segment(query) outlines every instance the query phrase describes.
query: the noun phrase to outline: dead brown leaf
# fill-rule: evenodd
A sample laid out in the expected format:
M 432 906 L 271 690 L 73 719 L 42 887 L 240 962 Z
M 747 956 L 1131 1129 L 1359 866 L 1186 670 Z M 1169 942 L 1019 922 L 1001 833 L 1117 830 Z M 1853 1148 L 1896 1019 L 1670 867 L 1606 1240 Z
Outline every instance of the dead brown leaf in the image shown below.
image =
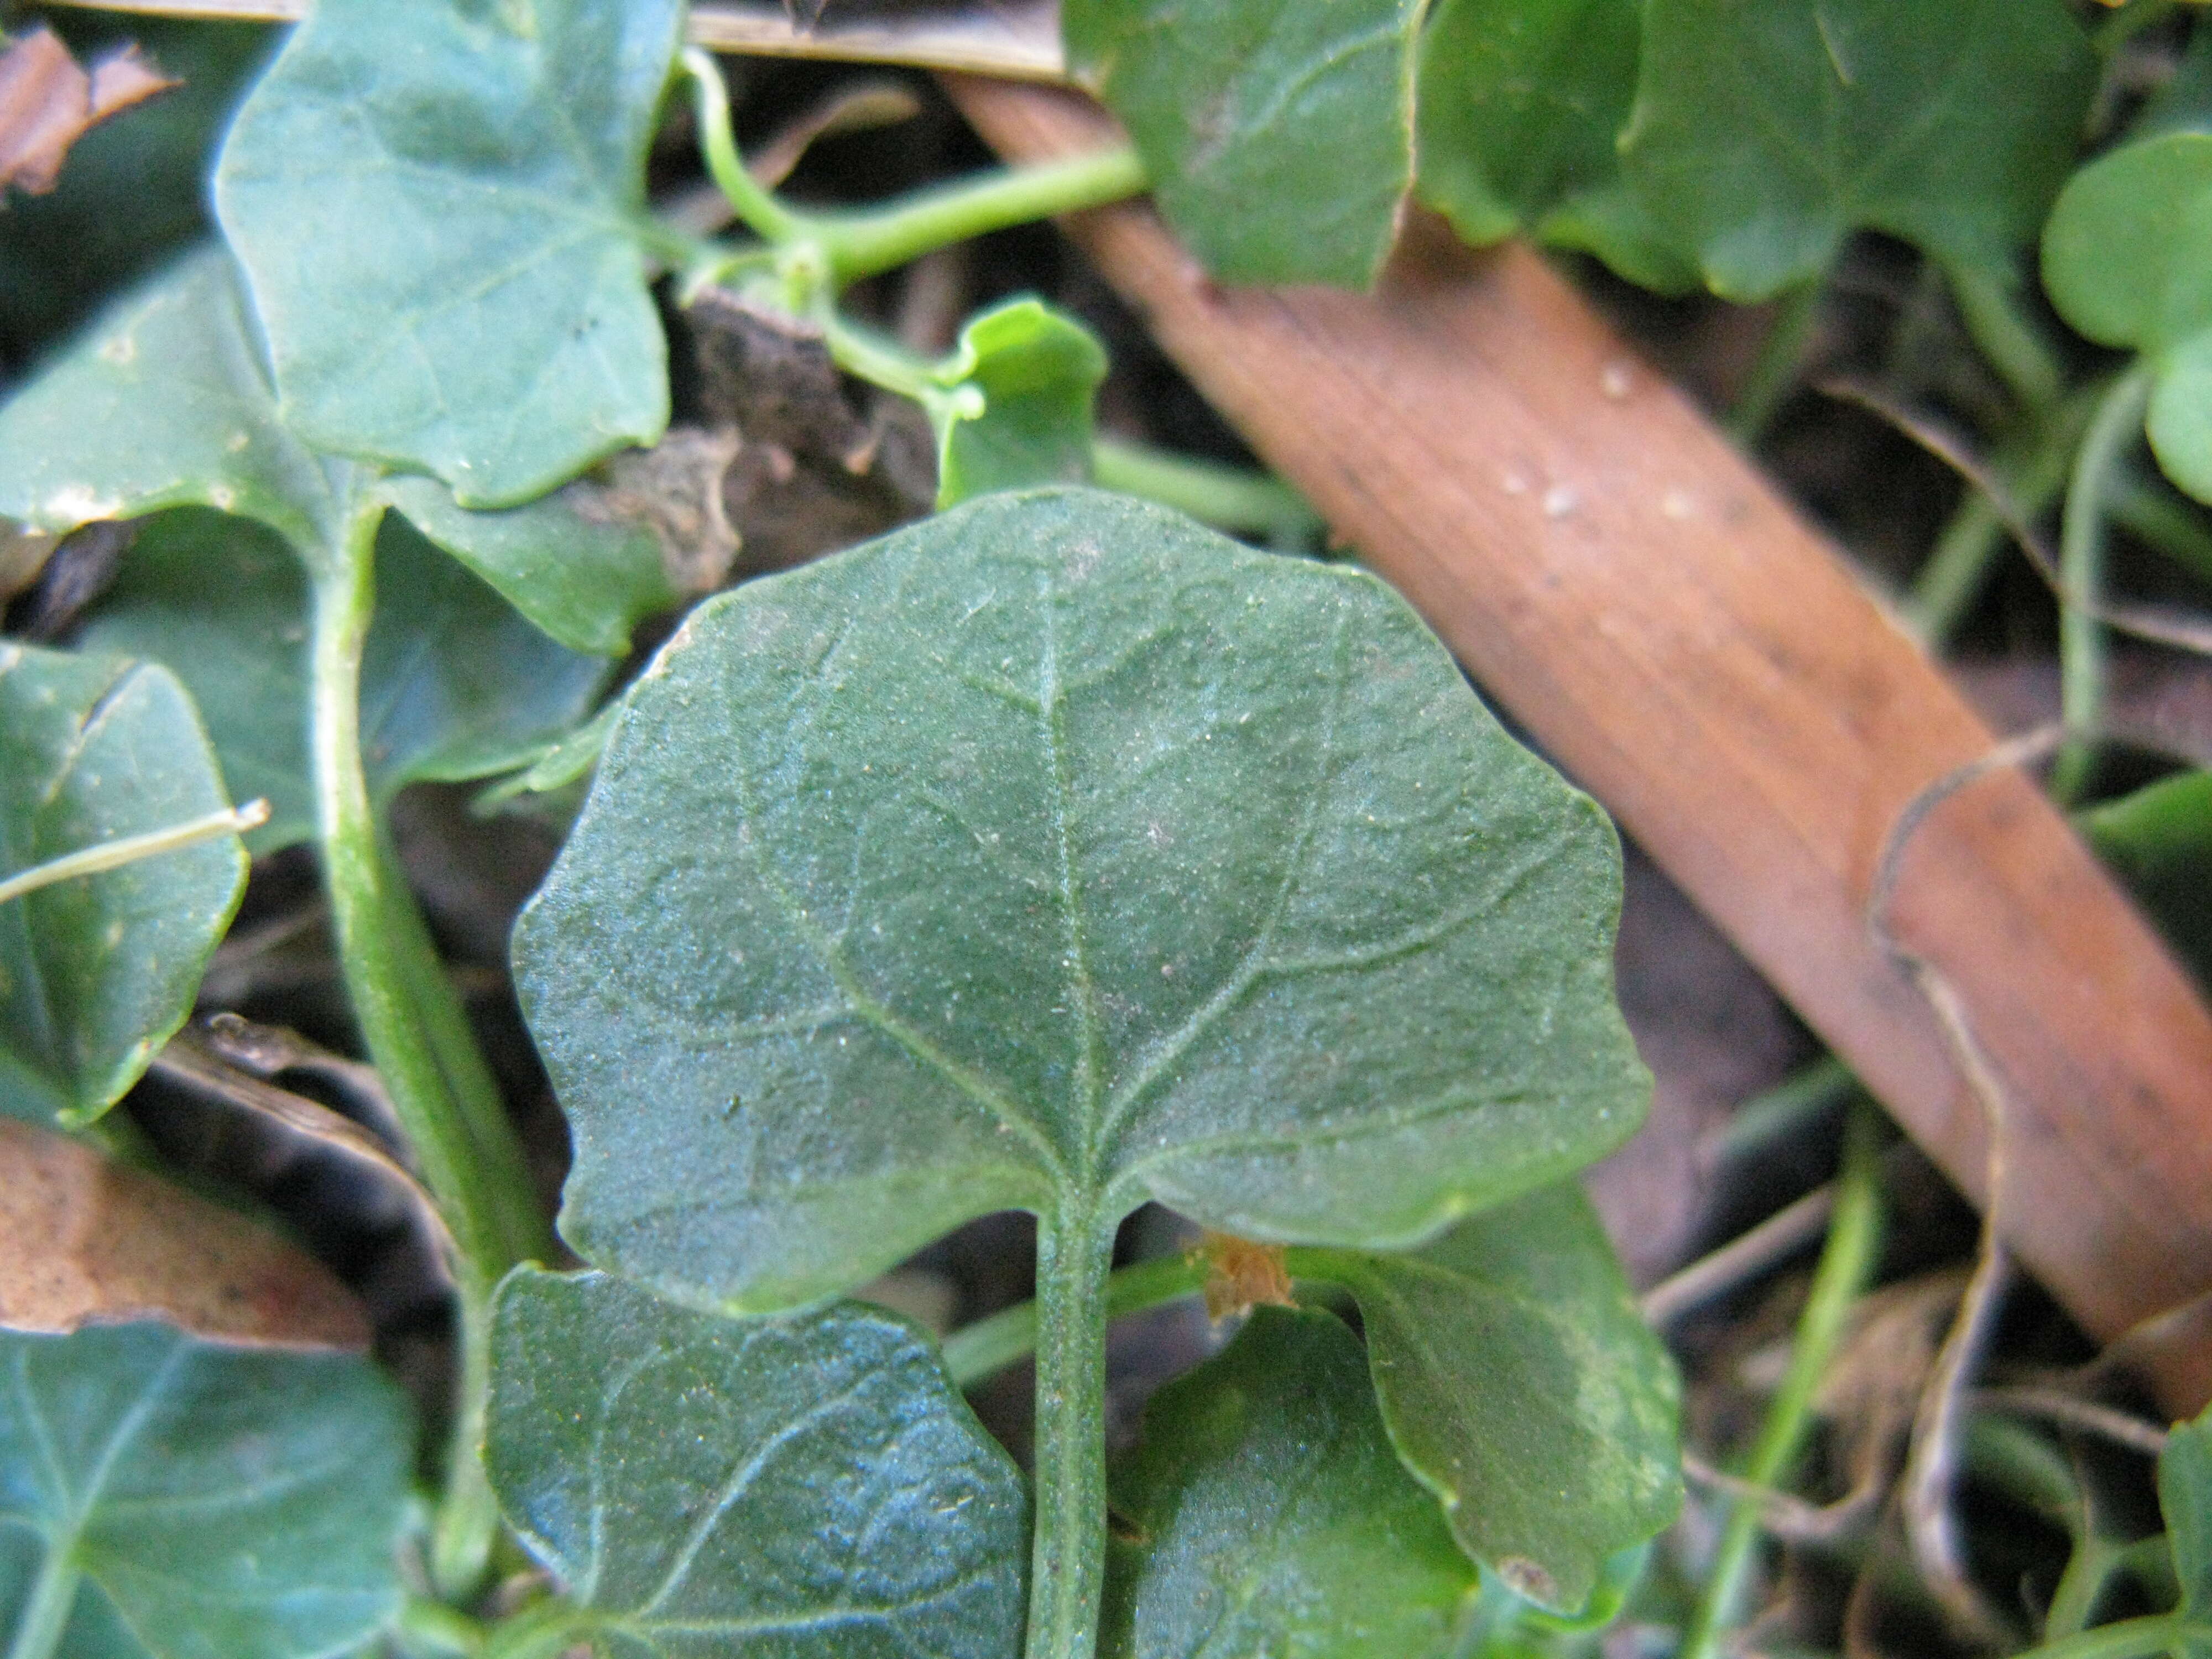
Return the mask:
M 112 115 L 179 83 L 161 74 L 131 44 L 94 62 L 89 72 L 77 64 L 66 45 L 49 28 L 42 27 L 11 43 L 0 56 L 0 185 L 12 185 L 31 194 L 51 191 L 70 147 L 90 128 Z
M 83 1143 L 30 1125 L 0 1117 L 0 1327 L 60 1334 L 92 1323 L 157 1316 L 209 1339 L 253 1346 L 362 1350 L 372 1334 L 366 1311 L 357 1297 L 322 1264 L 262 1227 L 149 1173 L 114 1163 Z

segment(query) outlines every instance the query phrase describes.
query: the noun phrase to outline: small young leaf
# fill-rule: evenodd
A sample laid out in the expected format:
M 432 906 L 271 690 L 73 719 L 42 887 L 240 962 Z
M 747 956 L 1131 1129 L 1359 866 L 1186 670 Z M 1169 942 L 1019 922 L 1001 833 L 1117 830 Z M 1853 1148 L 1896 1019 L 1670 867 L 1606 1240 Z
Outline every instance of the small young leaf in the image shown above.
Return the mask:
M 1649 0 L 1644 14 L 1644 54 L 1637 100 L 1621 144 L 1627 178 L 1654 214 L 1699 256 L 1712 289 L 1730 300 L 1755 301 L 1820 276 L 1850 230 L 1877 229 L 1913 242 L 1947 266 L 2006 272 L 2035 232 L 2072 161 L 2099 67 L 2085 33 L 2059 0 Z
M 577 1609 L 574 1634 L 607 1656 L 729 1655 L 733 1659 L 924 1654 L 940 1659 L 1009 1659 L 1019 1650 L 1028 1524 L 1023 1478 L 953 1391 L 930 1344 L 896 1316 L 849 1302 L 791 1318 L 742 1322 L 678 1309 L 622 1281 L 592 1273 L 564 1277 L 524 1267 L 509 1276 L 496 1303 L 486 1467 L 509 1523 L 560 1581 Z
M 299 444 L 278 422 L 256 342 L 227 258 L 211 248 L 186 256 L 108 308 L 68 349 L 0 410 L 0 513 L 57 532 L 96 520 L 126 518 L 177 505 L 204 505 L 258 520 L 302 547 L 321 547 L 337 534 L 340 507 L 327 464 Z
M 1394 240 L 1397 215 L 1412 179 L 1413 58 L 1421 10 L 1419 0 L 1224 0 L 1195 8 L 1176 0 L 1065 0 L 1060 16 L 1069 60 L 1127 125 L 1152 179 L 1154 198 L 1180 236 L 1215 277 L 1232 283 L 1320 282 L 1363 288 L 1375 280 Z
M 193 691 L 234 789 L 270 800 L 272 817 L 246 840 L 258 855 L 310 837 L 315 830 L 308 740 L 307 585 L 290 550 L 253 524 L 190 509 L 150 518 L 78 637 L 85 645 L 161 662 Z M 386 517 L 378 540 L 378 605 L 365 652 L 362 694 L 362 749 L 371 789 L 382 800 L 410 781 L 458 781 L 494 775 L 533 760 L 544 744 L 587 717 L 609 675 L 605 661 L 565 649 L 524 620 L 496 593 L 394 517 Z
M 2043 277 L 2054 305 L 2071 325 L 2099 343 L 2135 349 L 2146 356 L 2155 376 L 2147 421 L 2148 439 L 2162 468 L 2177 484 L 2200 500 L 2212 501 L 2212 135 L 2184 131 L 2124 147 L 2084 167 L 2065 187 L 2044 232 Z
M 1224 1352 L 1159 1391 L 1146 1410 L 1141 1445 L 1113 1474 L 1112 1510 L 1134 1537 L 1113 1547 L 1101 1648 L 1107 1659 L 1240 1659 L 1252 1654 L 1298 1654 L 1302 1659 L 1422 1659 L 1448 1654 L 1479 1589 L 1479 1575 L 1447 1533 L 1432 1500 L 1400 1467 L 1379 1421 L 1358 1341 L 1334 1315 L 1260 1307 Z
M 552 639 L 577 652 L 614 658 L 629 651 L 630 631 L 639 621 L 674 607 L 679 598 L 664 574 L 659 541 L 644 525 L 584 516 L 564 492 L 504 512 L 475 512 L 459 507 L 442 484 L 420 476 L 387 478 L 380 487 L 385 497 L 424 536 L 467 566 Z
M 1633 1127 L 1649 1086 L 1612 1000 L 1610 944 L 1620 881 L 1615 840 L 1601 811 L 1502 731 L 1410 608 L 1369 574 L 1252 551 L 1162 509 L 1085 489 L 992 495 L 868 544 L 708 600 L 631 690 L 577 830 L 515 934 L 518 985 L 575 1136 L 562 1227 L 591 1260 L 694 1300 L 764 1310 L 855 1286 L 960 1223 L 997 1208 L 1031 1207 L 1096 1238 L 1148 1198 L 1238 1236 L 1392 1247 L 1577 1167 Z
M 1095 394 L 1109 368 L 1104 350 L 1085 326 L 1034 299 L 1018 299 L 975 317 L 963 327 L 957 350 L 939 374 L 943 385 L 973 387 L 985 400 L 980 415 L 949 412 L 939 419 L 939 507 L 948 507 L 976 495 L 1036 484 L 1086 481 L 1090 475 Z
M 1676 1378 L 1668 1355 L 1638 1314 L 1607 1240 L 1578 1186 L 1565 1182 L 1481 1213 L 1409 1255 L 1328 1252 L 1329 1263 L 1310 1270 L 1340 1282 L 1358 1297 L 1382 1419 L 1407 1468 L 1439 1497 L 1460 1544 L 1528 1600 L 1560 1612 L 1582 1607 L 1608 1558 L 1651 1537 L 1670 1522 L 1680 1504 Z
M 681 27 L 681 0 L 518 0 L 507 4 L 320 0 L 238 113 L 216 174 L 215 203 L 266 331 L 287 421 L 318 447 L 435 473 L 466 507 L 508 507 L 539 495 L 623 445 L 653 441 L 668 420 L 665 343 L 645 281 L 643 162 Z
M 56 883 L 0 905 L 0 1111 L 33 1120 L 96 1118 L 136 1082 L 156 1050 L 188 1018 L 202 972 L 242 895 L 246 860 L 236 840 L 226 836 L 103 872 Z M 0 875 L 10 875 L 98 842 L 174 826 L 229 805 L 208 737 L 184 689 L 163 669 L 117 657 L 63 653 L 0 641 Z
M 67 1620 L 57 1651 L 77 1659 L 305 1659 L 343 1651 L 386 1626 L 402 1601 L 395 1556 L 407 1493 L 411 1428 L 404 1397 L 365 1361 L 354 1356 L 244 1351 L 208 1344 L 159 1324 L 92 1327 L 62 1338 L 0 1332 L 0 1372 L 9 1406 L 0 1413 L 0 1602 L 16 1636 L 39 1609 L 36 1586 L 68 1597 L 53 1613 Z

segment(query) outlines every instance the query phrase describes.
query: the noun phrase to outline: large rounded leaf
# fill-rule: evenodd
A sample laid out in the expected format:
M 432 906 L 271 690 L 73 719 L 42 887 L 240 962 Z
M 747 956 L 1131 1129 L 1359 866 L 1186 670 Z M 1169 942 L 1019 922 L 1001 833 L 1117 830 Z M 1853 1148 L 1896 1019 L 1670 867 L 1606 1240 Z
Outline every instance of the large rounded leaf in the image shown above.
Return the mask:
M 1503 732 L 1413 612 L 1370 575 L 1251 551 L 1164 511 L 1086 490 L 997 495 L 702 606 L 632 690 L 579 827 L 516 935 L 518 982 L 575 1135 L 562 1229 L 590 1259 L 690 1297 L 753 1309 L 800 1303 L 850 1287 L 974 1215 L 1023 1206 L 1091 1231 L 1151 1198 L 1245 1237 L 1399 1245 L 1581 1164 L 1630 1132 L 1649 1087 L 1610 994 L 1619 852 L 1603 814 Z
M 782 1320 L 739 1322 L 678 1308 L 599 1273 L 562 1276 L 523 1267 L 509 1277 L 497 1303 L 486 1466 L 509 1522 L 567 1589 L 574 1613 L 570 1638 L 607 1655 L 781 1659 L 1012 1659 L 1020 1647 L 1027 1507 L 1020 1474 L 958 1398 L 927 1340 L 895 1316 L 851 1303 Z
M 395 1557 L 407 1496 L 411 1431 L 404 1397 L 366 1361 L 355 1356 L 247 1351 L 204 1342 L 162 1324 L 92 1327 L 62 1338 L 0 1332 L 0 1636 L 21 1641 L 23 1620 L 60 1619 L 61 1644 L 20 1650 L 86 1659 L 299 1659 L 343 1652 L 386 1626 L 403 1597 Z

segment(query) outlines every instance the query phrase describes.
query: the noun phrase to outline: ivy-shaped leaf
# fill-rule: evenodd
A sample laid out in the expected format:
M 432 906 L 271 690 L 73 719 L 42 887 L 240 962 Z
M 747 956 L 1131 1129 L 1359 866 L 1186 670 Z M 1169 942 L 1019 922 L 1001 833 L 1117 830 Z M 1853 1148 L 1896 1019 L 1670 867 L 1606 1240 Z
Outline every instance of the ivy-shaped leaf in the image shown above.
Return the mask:
M 1761 299 L 1820 275 L 1848 232 L 1872 228 L 1910 240 L 1950 268 L 2008 274 L 2020 249 L 2032 240 L 2071 164 L 2099 65 L 2085 33 L 2060 0 L 1648 0 L 1638 93 L 1621 145 L 1627 178 L 1653 214 L 1699 257 L 1714 291 L 1739 301 Z
M 307 584 L 290 550 L 255 525 L 204 511 L 184 510 L 150 518 L 79 635 L 82 644 L 163 663 L 192 690 L 234 790 L 270 800 L 271 818 L 246 838 L 257 855 L 312 837 L 316 825 L 308 738 Z M 362 754 L 371 790 L 380 803 L 409 782 L 480 779 L 527 763 L 588 716 L 610 674 L 607 662 L 567 649 L 525 621 L 496 593 L 393 516 L 386 518 L 378 539 L 379 601 L 365 651 L 361 695 Z
M 1619 853 L 1603 814 L 1503 732 L 1411 609 L 1371 575 L 1248 550 L 1164 510 L 1083 489 L 990 495 L 855 550 L 708 600 L 630 690 L 576 832 L 516 932 L 517 981 L 575 1137 L 562 1227 L 587 1258 L 689 1298 L 753 1310 L 800 1304 L 856 1285 L 964 1220 L 1003 1207 L 1037 1210 L 1086 1250 L 1148 1198 L 1243 1237 L 1396 1246 L 1580 1165 L 1631 1131 L 1649 1087 L 1610 994 Z
M 1151 176 L 1155 200 L 1184 242 L 1217 278 L 1237 283 L 1321 282 L 1361 288 L 1374 281 L 1389 249 L 1413 170 L 1413 58 L 1421 10 L 1420 0 L 1222 0 L 1195 7 L 1177 0 L 1065 0 L 1060 18 L 1069 61 L 1126 125 Z
M 1489 0 L 1438 0 L 1422 36 L 1418 82 L 1418 191 L 1424 203 L 1445 215 L 1463 239 L 1483 245 L 1526 229 L 1543 240 L 1595 252 L 1629 280 L 1669 291 L 1695 285 L 1695 260 L 1674 246 L 1621 176 L 1617 139 L 1629 115 L 1637 85 L 1642 27 L 1638 0 L 1526 0 L 1504 6 Z
M 1377 1415 L 1358 1341 L 1334 1315 L 1260 1307 L 1223 1353 L 1158 1391 L 1146 1410 L 1141 1445 L 1113 1472 L 1112 1507 L 1126 1529 L 1111 1551 L 1101 1650 L 1108 1659 L 1242 1659 L 1255 1654 L 1298 1654 L 1302 1659 L 1422 1659 L 1451 1653 L 1480 1586 L 1475 1568 L 1455 1546 L 1431 1499 L 1398 1464 Z
M 438 475 L 466 507 L 508 507 L 542 494 L 617 447 L 656 440 L 669 416 L 665 339 L 646 283 L 643 162 L 679 38 L 681 0 L 434 0 L 398 7 L 380 0 L 319 0 L 238 113 L 216 174 L 215 204 L 265 328 L 287 422 L 317 447 Z
M 1439 1498 L 1460 1544 L 1527 1599 L 1559 1611 L 1582 1607 L 1610 1558 L 1650 1538 L 1669 1523 L 1680 1504 L 1676 1376 L 1668 1354 L 1638 1316 L 1610 1245 L 1579 1188 L 1566 1182 L 1483 1212 L 1410 1255 L 1300 1251 L 1297 1272 L 1334 1279 L 1357 1297 L 1382 1419 L 1406 1467 Z
M 1012 1659 L 1020 1647 L 1028 1509 L 1021 1475 L 953 1390 L 929 1342 L 896 1316 L 850 1302 L 791 1318 L 739 1322 L 679 1309 L 599 1273 L 560 1276 L 524 1267 L 508 1277 L 496 1304 L 486 1466 L 509 1523 L 568 1593 L 568 1638 L 609 1656 L 720 1655 L 780 1659 L 926 1654 L 935 1659 Z
M 164 1325 L 91 1327 L 64 1337 L 0 1334 L 0 1586 L 1 1632 L 22 1653 L 58 1652 L 73 1659 L 305 1659 L 343 1651 L 386 1626 L 402 1602 L 395 1557 L 406 1499 L 412 1427 L 403 1396 L 365 1361 L 355 1356 L 243 1350 L 203 1342 Z M 27 1626 L 58 1633 L 58 1644 L 27 1638 Z
M 246 860 L 235 838 L 223 837 L 40 889 L 0 905 L 0 1113 L 35 1120 L 90 1121 L 106 1110 L 142 1075 L 155 1052 L 188 1018 L 206 961 L 222 935 L 243 892 Z M 167 671 L 118 657 L 64 653 L 0 641 L 0 876 L 8 876 L 103 842 L 165 829 L 219 812 L 230 805 L 205 732 L 186 693 Z
M 2044 232 L 2042 275 L 2055 307 L 2073 327 L 2098 343 L 2139 350 L 2154 375 L 2146 425 L 2152 448 L 2168 477 L 2197 499 L 2212 501 L 2212 134 L 2181 131 L 2122 148 L 2084 167 L 2065 187 Z
M 939 416 L 939 507 L 948 507 L 978 494 L 1038 484 L 1086 481 L 1091 471 L 1095 394 L 1109 368 L 1103 348 L 1084 325 L 1032 298 L 1008 301 L 972 318 L 963 328 L 957 349 L 937 374 L 947 388 L 972 387 L 983 402 L 972 415 L 949 402 Z

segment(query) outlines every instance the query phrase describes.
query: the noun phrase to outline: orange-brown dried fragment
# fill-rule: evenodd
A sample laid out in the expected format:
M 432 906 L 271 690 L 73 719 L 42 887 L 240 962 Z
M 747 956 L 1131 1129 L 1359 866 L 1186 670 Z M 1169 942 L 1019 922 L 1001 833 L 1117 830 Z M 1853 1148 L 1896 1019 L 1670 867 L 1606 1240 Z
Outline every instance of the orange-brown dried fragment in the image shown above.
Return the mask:
M 0 186 L 12 185 L 33 195 L 52 191 L 70 149 L 85 132 L 102 120 L 179 82 L 160 73 L 131 44 L 96 61 L 88 72 L 77 64 L 66 45 L 49 28 L 41 27 L 10 44 L 0 57 Z
M 1216 1322 L 1260 1305 L 1296 1307 L 1283 1246 L 1261 1243 L 1225 1234 L 1206 1232 L 1196 1249 L 1209 1269 L 1203 1295 L 1208 1317 Z

